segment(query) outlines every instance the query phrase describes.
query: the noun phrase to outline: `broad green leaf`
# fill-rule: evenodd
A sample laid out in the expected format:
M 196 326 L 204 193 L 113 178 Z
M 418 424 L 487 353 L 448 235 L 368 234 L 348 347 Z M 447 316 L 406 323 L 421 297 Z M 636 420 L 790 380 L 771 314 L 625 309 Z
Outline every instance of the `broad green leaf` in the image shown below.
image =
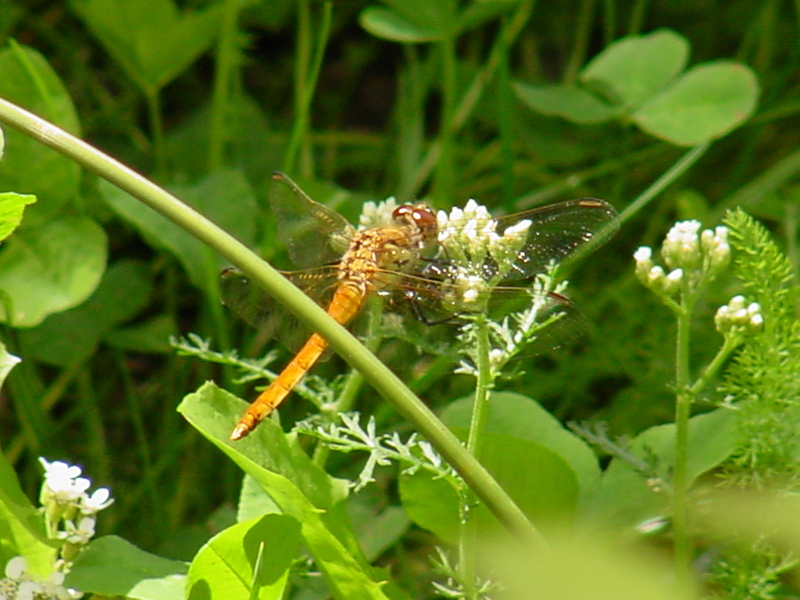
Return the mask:
M 592 522 L 609 526 L 633 526 L 646 519 L 662 514 L 669 508 L 669 499 L 665 493 L 658 493 L 649 486 L 645 476 L 628 463 L 615 458 L 604 473 L 596 493 L 590 500 L 587 516 Z M 690 419 L 687 474 L 690 483 L 698 477 L 719 465 L 734 450 L 734 436 L 732 430 L 736 414 L 728 409 L 719 409 Z M 654 459 L 661 478 L 668 483 L 674 468 L 675 424 L 668 424 L 653 427 L 643 432 L 632 441 L 628 450 L 645 463 Z
M 365 30 L 376 37 L 400 43 L 424 43 L 442 40 L 442 34 L 439 30 L 419 24 L 391 10 L 380 7 L 368 7 L 359 14 L 359 23 Z
M 92 294 L 99 283 L 105 268 L 107 256 L 107 239 L 104 231 L 96 222 L 88 218 L 67 216 L 41 224 L 35 229 L 23 228 L 10 237 L 0 252 L 0 291 L 5 297 L 5 304 L 0 304 L 0 319 L 16 327 L 30 327 L 40 324 L 48 315 L 77 306 Z
M 178 409 L 187 420 L 264 488 L 284 514 L 292 517 L 301 524 L 303 543 L 313 557 L 333 597 L 350 600 L 387 598 L 380 582 L 358 548 L 352 529 L 343 510 L 347 493 L 346 483 L 330 477 L 315 465 L 304 452 L 294 436 L 287 436 L 276 423 L 270 420 L 263 422 L 255 432 L 240 442 L 231 442 L 228 437 L 246 404 L 208 382 L 196 392 L 185 397 Z
M 446 480 L 442 478 L 437 478 L 432 474 L 421 470 L 411 475 L 401 474 L 399 480 L 399 491 L 402 505 L 411 520 L 419 526 L 433 533 L 442 540 L 453 545 L 457 544 L 460 524 L 459 501 L 457 490 Z
M 498 393 L 491 396 L 485 441 L 481 461 L 526 514 L 539 526 L 552 527 L 572 518 L 576 512 L 580 493 L 585 494 L 597 484 L 599 471 L 594 455 L 587 446 L 532 400 L 516 394 Z M 459 521 L 457 495 L 447 482 L 422 473 L 401 477 L 400 490 L 403 504 L 412 520 L 452 544 L 456 541 Z M 472 407 L 472 398 L 456 401 L 443 412 L 442 419 L 459 437 L 466 438 Z M 495 529 L 497 524 L 482 505 L 473 511 L 487 529 Z
M 0 386 L 1 388 L 6 378 L 15 365 L 22 361 L 20 358 L 9 353 L 5 345 L 5 344 L 0 343 Z
M 134 82 L 148 93 L 157 92 L 190 66 L 215 40 L 221 21 L 223 3 L 217 3 L 204 10 L 179 12 L 173 0 L 71 0 L 70 5 L 107 50 L 125 70 Z
M 492 434 L 504 435 L 534 442 L 559 456 L 568 463 L 578 481 L 581 495 L 590 493 L 599 482 L 601 474 L 595 452 L 585 442 L 563 426 L 561 422 L 536 402 L 528 397 L 510 392 L 500 392 L 491 394 L 487 427 L 487 431 Z M 472 410 L 472 398 L 459 400 L 449 405 L 442 415 L 442 419 L 450 428 L 460 428 L 463 432 L 468 428 Z
M 30 137 L 9 128 L 6 132 L 7 148 L 0 171 L 0 190 L 13 190 L 17 192 L 36 195 L 41 201 L 31 209 L 26 225 L 47 220 L 60 211 L 67 202 L 77 197 L 80 178 L 80 170 L 76 163 Z M 80 132 L 77 115 L 67 92 L 60 80 L 44 58 L 37 51 L 13 44 L 0 52 L 0 97 L 16 104 L 69 132 L 79 136 Z
M 143 551 L 125 540 L 116 536 L 104 536 L 91 541 L 79 555 L 64 582 L 65 586 L 78 589 L 84 592 L 106 596 L 120 596 L 140 600 L 182 600 L 185 596 L 186 574 L 188 570 L 188 564 L 181 561 L 171 560 Z
M 520 100 L 535 111 L 545 115 L 558 116 L 576 123 L 587 124 L 601 123 L 617 116 L 619 111 L 591 92 L 580 87 L 565 85 L 534 85 L 515 82 L 513 88 Z
M 221 598 L 243 598 L 254 597 L 262 600 L 283 599 L 291 566 L 296 557 L 301 540 L 299 523 L 293 518 L 283 515 L 271 514 L 231 526 L 215 536 L 198 552 L 189 569 L 187 580 L 188 599 Z M 263 555 L 260 571 L 255 573 L 259 552 Z M 258 591 L 251 596 L 254 588 Z
M 467 4 L 464 9 L 458 16 L 457 32 L 461 33 L 480 26 L 490 20 L 500 16 L 521 4 L 520 0 L 479 0 Z
M 690 70 L 664 91 L 645 103 L 632 114 L 632 119 L 639 127 L 652 135 L 680 146 L 692 146 L 724 136 L 749 118 L 756 107 L 759 94 L 759 87 L 755 74 L 746 65 L 730 61 L 719 61 L 698 66 Z
M 43 516 L 30 502 L 21 488 L 15 472 L 2 453 L 0 453 L 0 571 L 6 564 L 14 556 L 25 556 L 29 572 L 45 578 L 51 574 L 56 556 L 56 547 L 47 540 Z
M 639 104 L 659 92 L 685 68 L 689 53 L 689 43 L 685 38 L 670 30 L 660 30 L 649 34 L 638 36 L 630 36 L 617 41 L 592 60 L 581 72 L 580 80 L 588 87 L 602 93 L 615 105 L 620 105 L 626 108 Z
M 67 366 L 89 358 L 96 350 L 102 338 L 112 331 L 114 327 L 131 319 L 146 305 L 153 288 L 152 277 L 146 264 L 132 261 L 124 261 L 111 265 L 105 273 L 97 289 L 86 301 L 76 308 L 53 315 L 36 327 L 20 332 L 20 341 L 23 355 L 34 360 L 60 366 Z M 164 338 L 163 344 L 167 344 L 168 338 Z
M 0 193 L 0 242 L 8 237 L 19 225 L 22 220 L 24 211 L 26 205 L 36 202 L 36 197 L 31 195 L 23 195 L 10 192 Z
M 363 493 L 351 497 L 348 507 L 348 513 L 354 525 L 359 542 L 368 562 L 372 563 L 379 558 L 383 553 L 396 544 L 401 537 L 406 533 L 411 523 L 405 511 L 400 506 L 389 506 L 384 508 L 376 507 L 374 503 L 374 498 L 361 498 L 369 494 Z
M 423 28 L 438 31 L 442 39 L 454 33 L 458 7 L 458 0 L 382 0 L 390 9 L 399 16 Z
M 280 510 L 273 500 L 254 478 L 246 474 L 241 486 L 239 502 L 237 508 L 237 521 L 241 522 L 250 520 L 262 515 L 274 513 L 280 513 Z
M 206 289 L 211 281 L 216 282 L 221 269 L 229 264 L 201 242 L 164 217 L 137 200 L 110 184 L 101 181 L 100 190 L 107 202 L 118 214 L 136 227 L 149 244 L 170 251 L 182 264 L 195 285 L 202 289 Z M 233 170 L 220 170 L 208 176 L 196 185 L 175 189 L 174 193 L 208 218 L 246 244 L 253 245 L 258 225 L 257 220 L 259 212 L 252 190 L 241 174 Z

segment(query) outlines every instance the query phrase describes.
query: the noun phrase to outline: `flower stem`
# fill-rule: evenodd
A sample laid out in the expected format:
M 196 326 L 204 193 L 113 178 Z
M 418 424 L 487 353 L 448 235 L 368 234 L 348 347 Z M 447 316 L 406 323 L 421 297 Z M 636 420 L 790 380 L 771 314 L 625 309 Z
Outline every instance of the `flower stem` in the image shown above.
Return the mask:
M 687 502 L 688 480 L 687 472 L 688 450 L 688 432 L 690 411 L 693 395 L 689 387 L 689 340 L 692 309 L 694 302 L 689 291 L 683 295 L 681 309 L 677 314 L 676 385 L 677 391 L 675 421 L 676 426 L 675 453 L 675 462 L 673 480 L 674 495 L 673 504 L 674 552 L 676 577 L 680 589 L 685 591 L 689 589 L 690 565 L 691 560 L 688 533 L 688 509 Z
M 488 416 L 489 402 L 489 392 L 492 386 L 492 374 L 490 362 L 490 345 L 488 324 L 485 313 L 478 313 L 473 322 L 476 332 L 475 344 L 473 356 L 477 374 L 476 388 L 467 445 L 468 450 L 479 462 L 482 453 Z M 460 495 L 460 505 L 461 527 L 459 543 L 459 570 L 465 598 L 471 599 L 475 597 L 474 583 L 476 579 L 475 569 L 477 546 L 477 520 L 469 513 L 476 500 L 474 493 L 468 487 Z

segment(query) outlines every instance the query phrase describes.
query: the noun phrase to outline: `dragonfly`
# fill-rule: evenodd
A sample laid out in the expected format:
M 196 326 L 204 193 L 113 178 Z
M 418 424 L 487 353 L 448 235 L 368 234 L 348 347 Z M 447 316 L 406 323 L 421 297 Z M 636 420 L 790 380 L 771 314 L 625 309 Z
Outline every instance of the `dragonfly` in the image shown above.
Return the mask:
M 372 294 L 392 295 L 412 304 L 412 312 L 420 316 L 445 313 L 446 309 L 430 308 L 445 296 L 449 281 L 447 257 L 436 257 L 440 239 L 446 234 L 435 211 L 425 203 L 403 204 L 394 208 L 388 222 L 358 230 L 337 212 L 313 200 L 285 174 L 274 173 L 270 201 L 279 226 L 278 237 L 287 247 L 291 258 L 301 270 L 282 273 L 322 305 L 333 319 L 344 326 L 352 321 Z M 604 200 L 585 198 L 540 207 L 491 220 L 499 234 L 527 220 L 525 235 L 505 280 L 522 280 L 543 272 L 550 265 L 563 263 L 605 242 L 618 228 L 618 218 L 615 209 Z M 328 342 L 314 331 L 280 374 L 251 404 L 233 430 L 231 440 L 240 440 L 250 433 L 280 405 L 327 350 Z M 275 305 L 243 275 L 234 269 L 226 269 L 222 275 L 222 293 L 225 304 L 245 320 L 257 327 L 265 326 L 275 315 Z M 503 288 L 507 295 L 526 295 L 524 288 Z M 488 260 L 483 270 L 493 270 Z

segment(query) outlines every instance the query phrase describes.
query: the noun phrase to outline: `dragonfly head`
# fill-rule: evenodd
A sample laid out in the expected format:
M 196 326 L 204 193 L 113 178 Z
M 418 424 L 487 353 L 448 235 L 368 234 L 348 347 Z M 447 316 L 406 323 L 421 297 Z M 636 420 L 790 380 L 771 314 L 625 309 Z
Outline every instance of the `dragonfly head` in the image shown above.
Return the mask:
M 423 203 L 416 204 L 405 204 L 398 207 L 393 211 L 392 216 L 395 222 L 401 225 L 410 226 L 417 229 L 424 239 L 435 239 L 437 234 L 438 226 L 437 217 L 434 211 L 430 207 Z

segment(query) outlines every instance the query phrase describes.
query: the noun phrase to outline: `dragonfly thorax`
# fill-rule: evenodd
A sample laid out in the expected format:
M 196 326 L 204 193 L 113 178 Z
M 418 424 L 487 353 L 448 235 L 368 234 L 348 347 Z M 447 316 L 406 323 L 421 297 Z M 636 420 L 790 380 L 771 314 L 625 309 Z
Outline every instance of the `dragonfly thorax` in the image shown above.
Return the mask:
M 342 259 L 339 268 L 339 280 L 354 283 L 362 288 L 365 293 L 376 286 L 374 280 L 376 272 L 395 271 L 407 271 L 420 257 L 423 250 L 435 242 L 437 235 L 437 222 L 435 213 L 425 204 L 410 205 L 406 203 L 393 211 L 392 217 L 395 224 L 391 226 L 376 227 L 356 232 L 351 240 L 349 248 Z

